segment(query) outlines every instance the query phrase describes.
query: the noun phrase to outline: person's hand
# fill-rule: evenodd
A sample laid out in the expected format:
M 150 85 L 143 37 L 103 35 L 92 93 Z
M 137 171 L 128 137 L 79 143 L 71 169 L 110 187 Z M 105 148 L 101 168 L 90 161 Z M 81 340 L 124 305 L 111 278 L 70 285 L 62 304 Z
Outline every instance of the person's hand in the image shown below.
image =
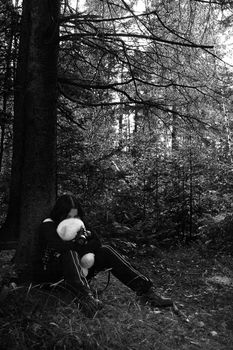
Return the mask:
M 85 236 L 88 238 L 90 238 L 92 235 L 91 231 L 85 229 L 84 232 L 85 230 Z

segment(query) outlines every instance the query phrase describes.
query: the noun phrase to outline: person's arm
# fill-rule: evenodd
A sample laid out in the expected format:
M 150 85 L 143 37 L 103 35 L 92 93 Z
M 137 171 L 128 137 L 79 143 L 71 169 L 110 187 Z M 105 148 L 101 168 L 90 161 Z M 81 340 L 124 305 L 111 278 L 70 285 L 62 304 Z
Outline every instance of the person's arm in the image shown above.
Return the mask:
M 91 235 L 87 237 L 87 243 L 79 247 L 78 253 L 82 256 L 87 253 L 95 253 L 96 250 L 101 247 L 101 242 L 97 235 L 91 232 L 90 234 Z
M 65 241 L 61 239 L 57 233 L 55 224 L 54 223 L 49 221 L 50 222 L 45 222 L 41 224 L 40 229 L 40 238 L 45 242 L 48 247 L 54 249 L 59 252 L 65 252 L 71 250 L 77 251 L 78 254 L 83 255 L 89 252 L 93 252 L 98 249 L 101 245 L 101 243 L 97 236 L 95 234 L 91 234 L 87 239 L 87 243 L 83 245 L 78 244 L 76 240 L 69 241 Z
M 65 252 L 71 250 L 75 250 L 75 245 L 73 241 L 63 241 L 59 236 L 56 231 L 56 227 L 54 223 L 55 222 L 49 221 L 41 224 L 39 231 L 39 233 L 41 241 L 45 242 L 45 245 L 49 247 L 50 248 L 54 249 L 59 252 Z

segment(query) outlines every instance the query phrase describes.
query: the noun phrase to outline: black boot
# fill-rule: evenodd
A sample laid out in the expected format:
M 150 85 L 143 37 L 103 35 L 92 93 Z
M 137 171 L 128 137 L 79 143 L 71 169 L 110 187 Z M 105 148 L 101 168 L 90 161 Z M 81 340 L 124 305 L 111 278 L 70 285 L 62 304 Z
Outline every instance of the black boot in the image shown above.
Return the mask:
M 142 304 L 147 305 L 154 307 L 171 307 L 174 305 L 172 300 L 171 299 L 162 297 L 157 294 L 154 287 L 150 287 L 146 292 L 139 294 L 137 293 L 139 300 Z
M 80 292 L 79 292 L 77 296 L 76 303 L 80 309 L 85 315 L 86 316 L 90 318 L 93 318 L 98 311 L 102 309 L 103 305 L 101 301 L 93 296 L 93 295 L 90 289 L 86 288 L 84 289 Z

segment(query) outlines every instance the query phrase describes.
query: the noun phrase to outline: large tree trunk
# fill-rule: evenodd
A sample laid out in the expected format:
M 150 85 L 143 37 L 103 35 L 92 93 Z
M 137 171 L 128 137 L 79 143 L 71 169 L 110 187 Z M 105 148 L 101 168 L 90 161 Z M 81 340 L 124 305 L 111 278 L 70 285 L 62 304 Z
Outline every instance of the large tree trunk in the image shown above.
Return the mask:
M 10 193 L 10 199 L 7 218 L 1 234 L 9 239 L 20 237 L 16 257 L 16 262 L 28 264 L 33 254 L 35 243 L 35 232 L 41 220 L 48 212 L 54 202 L 56 193 L 56 117 L 57 83 L 58 32 L 59 0 L 24 0 L 18 64 L 15 91 L 15 105 L 13 150 L 12 171 Z

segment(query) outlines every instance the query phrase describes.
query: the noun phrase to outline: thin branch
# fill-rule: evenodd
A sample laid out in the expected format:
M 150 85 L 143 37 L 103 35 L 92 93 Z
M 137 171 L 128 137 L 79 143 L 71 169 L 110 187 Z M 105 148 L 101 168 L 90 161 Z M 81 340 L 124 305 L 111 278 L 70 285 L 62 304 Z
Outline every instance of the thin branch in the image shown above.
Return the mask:
M 73 124 L 74 124 L 83 130 L 86 130 L 86 128 L 84 127 L 74 119 L 71 115 L 71 113 L 70 115 L 66 109 L 65 109 L 60 105 L 59 107 L 58 105 L 58 110 L 64 115 L 65 113 L 65 118 L 70 122 Z
M 212 49 L 215 47 L 212 45 L 201 45 L 193 43 L 185 43 L 169 40 L 159 38 L 155 36 L 150 35 L 136 34 L 116 33 L 113 34 L 109 33 L 103 33 L 96 32 L 98 33 L 79 33 L 60 36 L 60 41 L 62 42 L 63 41 L 79 39 L 85 37 L 90 37 L 98 39 L 103 39 L 111 37 L 118 38 L 130 38 L 141 39 L 158 42 L 162 42 L 160 43 L 175 45 L 188 47 L 206 49 Z
M 119 17 L 104 18 L 100 18 L 100 17 L 96 15 L 92 15 L 88 14 L 89 15 L 83 15 L 84 12 L 80 13 L 74 14 L 73 15 L 65 16 L 60 19 L 60 23 L 63 23 L 68 22 L 74 20 L 78 20 L 79 22 L 84 21 L 82 22 L 86 24 L 88 22 L 99 23 L 117 21 L 122 21 L 135 18 L 134 15 L 123 16 Z M 135 15 L 135 16 L 140 17 L 144 17 L 152 15 L 154 15 L 154 11 L 150 11 L 152 12 L 146 12 L 139 14 Z

